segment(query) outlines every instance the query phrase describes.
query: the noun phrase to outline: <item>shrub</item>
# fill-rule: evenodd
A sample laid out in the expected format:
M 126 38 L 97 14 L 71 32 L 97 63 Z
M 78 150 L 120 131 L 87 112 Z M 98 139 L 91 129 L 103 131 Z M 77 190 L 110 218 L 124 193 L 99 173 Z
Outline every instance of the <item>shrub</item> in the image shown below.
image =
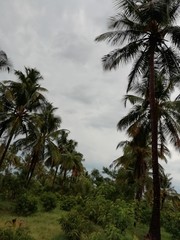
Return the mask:
M 106 239 L 109 240 L 117 240 L 122 239 L 122 235 L 120 230 L 116 227 L 113 225 L 109 225 L 105 230 L 106 235 Z
M 76 211 L 72 210 L 74 211 L 69 212 L 66 216 L 61 218 L 59 221 L 61 225 L 62 229 L 65 233 L 67 238 L 70 240 L 78 240 L 82 239 L 82 236 L 87 234 L 93 232 L 94 226 L 90 221 L 86 219 Z
M 53 193 L 47 192 L 45 193 L 41 196 L 41 200 L 43 207 L 45 211 L 50 211 L 54 209 L 55 207 L 56 209 L 57 203 L 57 199 L 56 197 Z
M 66 211 L 70 211 L 73 207 L 77 205 L 77 200 L 75 196 L 63 196 L 60 201 L 60 209 Z
M 140 206 L 137 206 L 135 210 L 136 212 L 136 219 L 141 222 L 141 223 L 146 224 L 148 225 L 151 219 L 151 210 L 152 212 L 151 208 L 146 201 L 141 201 L 139 205 Z
M 96 231 L 98 232 L 94 232 L 90 234 L 88 240 L 102 240 L 106 239 L 105 233 L 101 231 Z
M 180 223 L 180 213 L 178 212 L 172 212 L 168 211 L 170 212 L 165 213 L 162 218 L 162 222 L 164 227 L 167 231 L 168 232 L 172 235 L 172 239 L 177 240 L 179 240 L 180 238 L 180 227 L 179 229 Z
M 32 214 L 36 212 L 37 212 L 38 206 L 37 208 L 38 204 L 37 198 L 34 197 L 34 196 L 26 194 L 21 195 L 16 201 L 15 206 L 15 213 L 19 214 L 17 215 L 27 216 Z

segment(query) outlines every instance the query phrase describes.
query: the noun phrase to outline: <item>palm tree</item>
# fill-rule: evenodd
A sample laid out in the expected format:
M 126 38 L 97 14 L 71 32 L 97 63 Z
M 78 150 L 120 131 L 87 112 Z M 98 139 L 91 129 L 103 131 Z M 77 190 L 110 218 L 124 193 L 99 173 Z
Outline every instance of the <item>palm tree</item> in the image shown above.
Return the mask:
M 62 119 L 54 114 L 56 109 L 50 103 L 46 102 L 41 107 L 38 113 L 34 113 L 31 117 L 31 121 L 29 121 L 28 127 L 27 136 L 18 140 L 14 143 L 18 149 L 25 150 L 29 156 L 29 161 L 28 171 L 26 175 L 26 179 L 27 185 L 29 184 L 33 175 L 35 169 L 38 163 L 45 161 L 49 158 L 51 158 L 55 161 L 60 158 L 60 155 L 58 147 L 56 144 L 56 141 L 60 133 L 59 127 Z
M 160 177 L 161 189 L 161 208 L 162 210 L 167 199 L 172 201 L 173 202 L 177 200 L 178 199 L 179 201 L 177 192 L 172 185 L 172 177 L 170 177 L 170 174 L 165 174 L 163 171 Z
M 58 146 L 59 155 L 58 159 L 56 156 L 55 158 L 51 156 L 46 160 L 45 164 L 47 167 L 51 167 L 52 171 L 55 166 L 55 169 L 52 183 L 52 187 L 54 186 L 58 171 L 60 167 L 62 162 L 63 162 L 63 158 L 67 151 L 67 149 L 68 141 L 69 141 L 67 137 L 68 137 L 69 131 L 66 129 L 62 129 L 57 139 L 56 145 Z
M 144 134 L 142 127 L 140 131 L 131 141 L 124 141 L 119 143 L 117 147 L 123 147 L 123 155 L 115 160 L 113 162 L 110 167 L 115 166 L 115 168 L 121 169 L 122 168 L 128 172 L 132 174 L 129 175 L 133 180 L 135 187 L 135 198 L 138 202 L 139 201 L 143 198 L 142 197 L 144 190 L 147 177 L 151 167 L 150 166 L 150 161 L 151 153 L 149 143 L 147 140 L 147 138 L 146 134 Z
M 163 74 L 156 74 L 156 90 L 155 95 L 157 107 L 158 115 L 158 157 L 166 160 L 164 154 L 168 155 L 168 150 L 166 146 L 168 137 L 173 144 L 178 148 L 179 148 L 180 139 L 179 135 L 180 131 L 180 123 L 179 121 L 180 115 L 179 111 L 180 103 L 178 96 L 173 102 L 171 99 L 171 94 L 173 91 L 178 79 L 175 75 L 171 81 L 167 80 Z M 132 148 L 132 152 L 137 155 L 137 164 L 141 158 L 143 152 L 143 154 L 147 153 L 143 151 L 151 144 L 145 146 L 147 140 L 150 136 L 150 123 L 149 119 L 150 113 L 150 106 L 149 102 L 147 98 L 147 78 L 144 78 L 141 84 L 137 83 L 131 88 L 139 95 L 125 95 L 125 105 L 127 101 L 134 105 L 131 111 L 124 117 L 119 121 L 118 126 L 119 130 L 127 128 L 128 135 L 134 138 L 130 143 Z M 143 168 L 139 165 L 135 165 L 136 167 L 139 166 L 142 171 Z M 163 173 L 162 168 L 158 171 Z M 143 185 L 140 185 L 140 190 Z M 130 155 L 131 151 L 128 150 Z M 133 159 L 131 155 L 131 160 Z M 142 181 L 139 182 L 142 183 Z
M 157 107 L 155 99 L 155 74 L 156 62 L 160 70 L 166 64 L 166 73 L 171 77 L 172 72 L 176 70 L 179 71 L 179 59 L 174 50 L 167 44 L 168 36 L 174 46 L 180 49 L 180 27 L 173 25 L 178 14 L 180 4 L 180 0 L 158 0 L 160 1 L 146 0 L 137 1 L 131 0 L 124 0 L 120 1 L 116 0 L 117 6 L 120 12 L 116 16 L 111 18 L 109 26 L 110 31 L 101 35 L 96 38 L 96 41 L 102 41 L 106 40 L 113 45 L 119 45 L 123 47 L 114 50 L 103 57 L 103 65 L 105 70 L 115 69 L 122 61 L 127 62 L 130 60 L 135 59 L 132 71 L 129 75 L 128 91 L 130 90 L 136 77 L 143 74 L 148 67 L 149 71 L 148 88 L 148 97 L 150 105 L 150 118 L 152 137 L 152 157 L 153 179 L 153 188 L 154 194 L 152 214 L 148 236 L 149 239 L 157 240 L 161 240 L 160 227 L 160 186 L 159 171 L 157 146 L 158 140 L 158 124 Z M 126 46 L 121 45 L 126 42 L 128 42 Z
M 160 151 L 159 154 L 164 151 L 166 152 L 167 136 L 172 144 L 179 149 L 180 141 L 179 132 L 180 134 L 180 121 L 179 123 L 180 113 L 179 111 L 180 107 L 180 101 L 179 96 L 172 100 L 171 101 L 171 96 L 174 90 L 178 80 L 176 75 L 169 82 L 161 72 L 156 75 L 156 91 L 155 93 L 156 105 L 158 113 L 158 147 Z M 133 86 L 132 89 L 137 95 L 132 95 L 127 94 L 124 98 L 125 106 L 128 102 L 134 106 L 129 113 L 119 121 L 117 126 L 119 130 L 127 129 L 128 135 L 132 137 L 138 136 L 139 133 L 143 131 L 145 136 L 149 136 L 150 132 L 150 108 L 149 99 L 147 99 L 147 91 L 148 93 L 147 84 L 147 78 L 145 77 L 141 83 L 138 83 Z M 146 140 L 141 135 L 142 141 Z
M 17 82 L 13 81 L 5 81 L 1 84 L 0 88 L 1 102 L 0 107 L 1 105 L 0 126 L 0 137 L 5 137 L 5 148 L 0 158 L 0 169 L 8 149 L 11 143 L 13 138 L 17 137 L 20 134 L 27 134 L 27 125 L 30 118 L 31 113 L 41 107 L 41 104 L 45 101 L 45 97 L 40 93 L 47 90 L 39 85 L 38 81 L 43 79 L 39 72 L 35 69 L 25 68 L 25 74 L 19 71 L 15 71 L 15 75 L 19 78 Z
M 0 53 L 0 70 L 4 70 L 11 71 L 9 70 L 13 67 L 12 66 L 9 59 L 8 58 L 5 52 L 1 50 Z
M 68 172 L 72 172 L 72 177 L 77 177 L 79 174 L 79 172 L 83 171 L 83 167 L 82 163 L 83 159 L 83 155 L 80 153 L 76 151 L 76 148 L 78 143 L 75 141 L 71 139 L 69 139 L 65 147 L 65 151 L 62 155 L 61 170 L 60 174 L 63 174 L 63 183 L 66 178 Z

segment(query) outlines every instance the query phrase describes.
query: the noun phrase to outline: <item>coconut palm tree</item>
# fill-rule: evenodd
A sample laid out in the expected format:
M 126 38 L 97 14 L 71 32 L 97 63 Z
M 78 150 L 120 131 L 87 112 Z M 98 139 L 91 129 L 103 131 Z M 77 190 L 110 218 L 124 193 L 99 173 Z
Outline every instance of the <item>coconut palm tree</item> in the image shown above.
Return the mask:
M 60 133 L 59 126 L 60 128 L 61 118 L 55 115 L 56 108 L 53 107 L 51 103 L 45 102 L 41 107 L 38 113 L 34 113 L 31 118 L 28 124 L 26 137 L 18 140 L 14 143 L 17 148 L 20 149 L 28 154 L 29 158 L 28 162 L 29 162 L 28 170 L 26 176 L 27 186 L 29 183 L 33 175 L 35 169 L 38 163 L 45 161 L 49 158 L 56 159 L 60 158 L 60 155 L 58 147 L 56 144 L 56 140 Z
M 177 201 L 178 200 L 180 201 L 179 197 L 178 199 L 178 194 L 176 190 L 172 186 L 172 177 L 170 177 L 170 174 L 165 174 L 163 171 L 160 176 L 161 190 L 161 208 L 162 210 L 164 206 L 166 201 L 169 200 L 171 200 L 173 203 Z
M 63 162 L 63 158 L 66 153 L 67 153 L 67 148 L 66 150 L 68 143 L 68 137 L 69 131 L 66 129 L 62 129 L 57 139 L 56 145 L 58 146 L 59 156 L 58 158 L 55 158 L 51 156 L 46 160 L 45 164 L 47 167 L 51 167 L 51 169 L 55 168 L 52 184 L 52 186 L 54 186 L 57 175 L 58 172 L 62 162 Z
M 5 147 L 0 157 L 0 169 L 8 149 L 12 141 L 12 139 L 17 137 L 18 135 L 27 133 L 27 125 L 30 119 L 31 113 L 41 107 L 41 104 L 45 101 L 45 97 L 40 93 L 47 90 L 40 86 L 38 82 L 43 79 L 40 73 L 35 69 L 25 68 L 25 74 L 19 71 L 15 71 L 15 75 L 18 77 L 18 81 L 5 81 L 0 84 L 0 90 L 1 102 L 0 106 L 1 110 L 0 119 L 0 137 L 4 137 Z
M 10 71 L 10 70 L 12 67 L 12 65 L 5 52 L 1 50 L 0 51 L 0 70 L 5 70 Z
M 161 152 L 166 151 L 167 140 L 169 136 L 170 143 L 171 141 L 177 149 L 179 149 L 180 141 L 180 135 L 179 137 L 180 129 L 180 121 L 179 123 L 180 113 L 179 111 L 180 107 L 180 101 L 179 96 L 172 100 L 171 101 L 171 96 L 174 90 L 178 80 L 176 75 L 170 81 L 161 73 L 156 74 L 156 75 L 156 91 L 155 93 L 156 105 L 158 113 L 158 148 Z M 133 106 L 130 112 L 119 121 L 117 126 L 119 130 L 127 129 L 127 133 L 132 137 L 136 136 L 142 131 L 144 131 L 145 136 L 149 136 L 151 132 L 150 129 L 150 105 L 149 100 L 147 97 L 148 88 L 147 90 L 147 78 L 145 77 L 141 83 L 136 83 L 131 89 L 137 94 L 135 95 L 126 94 L 124 98 L 125 106 L 128 102 L 133 105 Z M 141 126 L 144 129 L 140 130 Z M 142 139 L 143 141 L 143 134 Z
M 65 147 L 65 151 L 62 155 L 61 169 L 60 174 L 64 175 L 63 176 L 63 183 L 66 178 L 68 172 L 71 172 L 72 177 L 76 177 L 80 174 L 79 173 L 83 171 L 83 167 L 82 163 L 83 159 L 83 155 L 75 150 L 78 144 L 77 142 L 71 139 L 69 139 Z
M 178 96 L 173 102 L 171 99 L 171 94 L 173 91 L 178 80 L 176 75 L 170 82 L 168 79 L 166 79 L 163 73 L 161 74 L 156 74 L 156 90 L 155 95 L 157 107 L 158 115 L 158 157 L 165 159 L 165 154 L 168 155 L 167 142 L 168 138 L 172 144 L 173 143 L 175 147 L 179 148 L 180 138 L 180 121 L 179 123 L 180 115 L 179 111 L 180 103 Z M 136 93 L 138 95 L 125 95 L 124 99 L 126 105 L 127 101 L 134 105 L 131 111 L 124 117 L 119 121 L 118 126 L 118 130 L 127 129 L 129 136 L 133 137 L 133 142 L 130 142 L 132 147 L 132 151 L 136 154 L 138 162 L 145 150 L 149 149 L 150 141 L 146 147 L 147 141 L 151 135 L 150 126 L 150 106 L 149 101 L 147 97 L 147 78 L 144 78 L 142 82 L 135 84 L 132 88 Z M 159 166 L 159 172 L 163 172 L 161 168 Z M 134 165 L 141 167 L 138 169 L 144 169 L 139 165 Z M 132 143 L 135 143 L 134 147 Z M 127 161 L 127 155 L 126 158 Z
M 145 189 L 145 184 L 151 167 L 150 166 L 150 161 L 151 155 L 150 146 L 147 142 L 147 138 L 145 134 L 143 133 L 142 129 L 139 135 L 135 137 L 130 141 L 124 141 L 119 143 L 117 147 L 123 147 L 123 155 L 112 162 L 111 167 L 114 166 L 119 169 L 123 168 L 125 170 L 130 173 L 131 179 L 133 179 L 134 184 L 135 188 L 135 199 L 139 202 L 142 198 L 143 193 Z
M 152 214 L 148 237 L 150 239 L 157 240 L 161 239 L 160 232 L 160 185 L 158 163 L 158 153 L 157 148 L 158 136 L 158 127 L 157 108 L 155 98 L 155 73 L 156 63 L 160 64 L 159 67 L 160 68 L 166 65 L 166 74 L 171 75 L 173 71 L 179 71 L 179 58 L 173 48 L 171 48 L 167 42 L 170 38 L 172 44 L 179 49 L 180 47 L 180 27 L 175 25 L 174 24 L 179 12 L 180 4 L 180 0 L 161 0 L 157 1 L 153 0 L 142 0 L 138 1 L 130 0 L 115 1 L 119 12 L 116 16 L 111 18 L 109 26 L 110 31 L 101 35 L 96 38 L 96 41 L 107 41 L 111 44 L 119 47 L 103 57 L 103 66 L 105 70 L 109 70 L 117 68 L 120 62 L 129 62 L 127 61 L 134 59 L 133 69 L 129 75 L 129 81 L 127 90 L 130 90 L 137 76 L 141 76 L 142 72 L 144 75 L 147 65 L 149 70 L 148 89 L 148 96 L 150 104 L 150 114 L 152 138 L 152 155 L 153 177 L 153 186 L 154 196 Z M 122 44 L 127 43 L 126 46 Z

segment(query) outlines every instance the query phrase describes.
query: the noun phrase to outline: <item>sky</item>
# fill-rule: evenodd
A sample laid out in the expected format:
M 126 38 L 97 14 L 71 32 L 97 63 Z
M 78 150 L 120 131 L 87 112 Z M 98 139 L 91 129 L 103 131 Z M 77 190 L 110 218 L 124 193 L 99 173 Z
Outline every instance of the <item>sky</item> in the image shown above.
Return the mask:
M 14 69 L 24 71 L 24 67 L 37 68 L 45 79 L 41 83 L 42 86 L 48 89 L 47 97 L 54 107 L 58 107 L 57 114 L 62 118 L 62 123 L 61 128 L 65 128 L 70 130 L 70 138 L 78 141 L 78 149 L 84 156 L 85 161 L 84 164 L 88 171 L 97 168 L 101 171 L 103 166 L 107 167 L 118 157 L 122 154 L 122 150 L 116 150 L 116 147 L 119 142 L 128 139 L 124 133 L 117 131 L 117 122 L 129 111 L 124 106 L 122 99 L 126 92 L 128 74 L 132 65 L 121 65 L 116 71 L 104 72 L 102 68 L 101 58 L 112 49 L 105 43 L 97 43 L 93 40 L 99 35 L 107 31 L 108 18 L 116 14 L 116 10 L 112 0 L 7 0 L 1 2 L 0 14 L 1 18 L 0 25 L 0 49 L 5 51 L 13 65 Z M 173 186 L 180 191 L 180 163 L 179 154 L 171 147 L 172 156 L 164 166 L 173 177 Z M 10 79 L 15 80 L 15 76 L 11 73 L 0 72 L 0 80 Z

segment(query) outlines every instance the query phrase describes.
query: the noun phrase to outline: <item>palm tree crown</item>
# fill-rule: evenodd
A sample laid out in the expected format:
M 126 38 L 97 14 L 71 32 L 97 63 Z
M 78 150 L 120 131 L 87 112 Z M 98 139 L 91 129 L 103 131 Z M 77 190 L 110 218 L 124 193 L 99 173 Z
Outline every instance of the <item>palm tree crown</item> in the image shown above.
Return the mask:
M 30 115 L 33 111 L 35 112 L 39 107 L 40 109 L 42 104 L 45 100 L 45 97 L 41 93 L 42 91 L 46 91 L 46 89 L 40 87 L 38 81 L 42 79 L 42 77 L 38 71 L 34 69 L 25 68 L 25 74 L 19 71 L 15 71 L 15 75 L 18 77 L 18 81 L 4 81 L 0 86 L 0 93 L 1 99 L 0 106 L 1 110 L 0 121 L 0 137 L 5 137 L 5 147 L 4 151 L 1 156 L 0 161 L 0 168 L 4 158 L 10 144 L 13 138 L 20 134 L 24 134 L 27 133 L 27 127 L 30 120 Z
M 122 11 L 114 17 L 110 17 L 109 27 L 110 31 L 100 35 L 96 39 L 96 41 L 106 41 L 112 45 L 123 46 L 112 51 L 102 58 L 104 70 L 116 69 L 121 62 L 128 62 L 135 59 L 131 73 L 129 75 L 128 91 L 131 87 L 131 85 L 135 78 L 141 75 L 146 71 L 148 65 L 151 48 L 154 47 L 155 57 L 159 69 L 165 65 L 167 66 L 166 72 L 170 74 L 176 69 L 179 70 L 179 58 L 174 48 L 180 49 L 180 26 L 173 25 L 179 12 L 180 2 L 179 0 L 168 1 L 164 0 L 154 1 L 145 1 L 124 0 L 120 1 L 116 1 L 118 10 Z M 169 46 L 168 39 L 170 39 L 173 46 Z

